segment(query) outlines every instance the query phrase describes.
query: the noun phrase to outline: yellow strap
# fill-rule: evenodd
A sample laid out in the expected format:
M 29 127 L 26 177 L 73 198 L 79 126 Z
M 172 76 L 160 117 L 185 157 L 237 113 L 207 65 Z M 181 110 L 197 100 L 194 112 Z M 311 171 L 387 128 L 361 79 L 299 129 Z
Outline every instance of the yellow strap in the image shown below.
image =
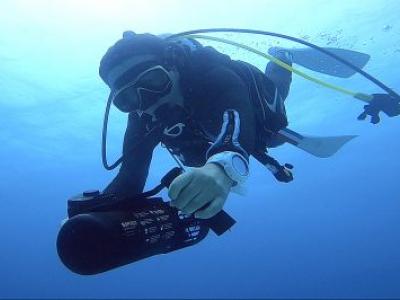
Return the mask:
M 369 102 L 372 100 L 372 96 L 367 94 L 355 92 L 323 81 L 319 79 L 309 75 L 299 70 L 294 68 L 280 60 L 268 54 L 264 53 L 246 45 L 241 44 L 233 41 L 222 38 L 214 37 L 210 36 L 198 35 L 188 35 L 187 37 L 214 41 L 232 45 L 241 48 L 258 55 L 263 57 L 275 63 L 283 68 L 300 76 L 308 80 L 325 87 L 339 92 L 345 94 L 352 96 L 355 98 L 365 102 Z

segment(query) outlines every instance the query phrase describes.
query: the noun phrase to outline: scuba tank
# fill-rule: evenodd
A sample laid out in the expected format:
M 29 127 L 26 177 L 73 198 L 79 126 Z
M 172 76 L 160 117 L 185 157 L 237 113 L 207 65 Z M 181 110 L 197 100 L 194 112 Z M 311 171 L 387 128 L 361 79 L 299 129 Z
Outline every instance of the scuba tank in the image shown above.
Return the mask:
M 183 214 L 158 197 L 152 197 L 168 185 L 183 171 L 179 168 L 174 168 L 161 180 L 161 184 L 152 190 L 135 196 L 131 198 L 121 199 L 112 194 L 103 194 L 98 191 L 87 191 L 68 200 L 68 218 L 59 231 L 57 239 L 57 249 L 59 257 L 65 266 L 73 272 L 82 275 L 92 275 L 108 271 L 127 264 L 159 254 L 164 254 L 190 246 L 195 245 L 206 237 L 211 228 L 218 236 L 232 227 L 235 222 L 228 214 L 222 211 L 212 218 L 207 220 L 198 219 Z

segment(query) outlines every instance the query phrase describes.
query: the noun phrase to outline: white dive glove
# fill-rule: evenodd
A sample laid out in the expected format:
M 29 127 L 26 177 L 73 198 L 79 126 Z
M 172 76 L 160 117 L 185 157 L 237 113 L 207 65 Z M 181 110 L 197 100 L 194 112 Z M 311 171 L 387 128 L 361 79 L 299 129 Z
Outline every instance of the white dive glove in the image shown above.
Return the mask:
M 197 168 L 193 168 L 177 177 L 171 184 L 169 188 L 169 196 L 171 199 L 171 205 L 177 208 L 187 214 L 195 213 L 195 218 L 207 219 L 212 217 L 222 210 L 231 188 L 234 182 L 228 176 L 222 168 L 216 164 L 212 163 L 206 163 L 203 167 Z

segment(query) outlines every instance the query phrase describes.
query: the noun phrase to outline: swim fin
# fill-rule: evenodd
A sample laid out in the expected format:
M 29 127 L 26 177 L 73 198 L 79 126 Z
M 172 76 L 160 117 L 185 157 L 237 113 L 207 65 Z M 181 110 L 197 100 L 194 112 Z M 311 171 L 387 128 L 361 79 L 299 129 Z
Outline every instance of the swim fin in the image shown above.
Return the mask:
M 358 136 L 354 135 L 339 136 L 325 137 L 318 137 L 308 136 L 302 135 L 287 128 L 278 131 L 281 138 L 287 142 L 317 157 L 322 158 L 327 158 L 332 156 L 339 150 L 348 142 Z
M 356 74 L 357 72 L 335 59 L 322 52 L 312 48 L 297 48 L 289 49 L 276 47 L 275 51 L 286 51 L 291 54 L 293 63 L 300 65 L 310 70 L 336 77 L 344 78 L 348 78 Z M 351 50 L 335 48 L 322 48 L 340 57 L 361 69 L 367 64 L 370 58 L 370 55 Z

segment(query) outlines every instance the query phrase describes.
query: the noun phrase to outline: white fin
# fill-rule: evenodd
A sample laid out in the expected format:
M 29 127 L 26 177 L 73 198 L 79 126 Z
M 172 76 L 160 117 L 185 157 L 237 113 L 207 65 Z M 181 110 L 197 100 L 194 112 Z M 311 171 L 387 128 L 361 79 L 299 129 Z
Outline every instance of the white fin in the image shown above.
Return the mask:
M 293 135 L 294 131 L 288 131 L 284 129 L 279 132 L 283 137 L 286 141 L 303 150 L 317 157 L 322 158 L 327 158 L 332 156 L 339 150 L 347 143 L 353 139 L 357 137 L 357 135 L 331 136 L 333 137 L 322 137 L 306 136 L 295 133 L 297 135 Z

